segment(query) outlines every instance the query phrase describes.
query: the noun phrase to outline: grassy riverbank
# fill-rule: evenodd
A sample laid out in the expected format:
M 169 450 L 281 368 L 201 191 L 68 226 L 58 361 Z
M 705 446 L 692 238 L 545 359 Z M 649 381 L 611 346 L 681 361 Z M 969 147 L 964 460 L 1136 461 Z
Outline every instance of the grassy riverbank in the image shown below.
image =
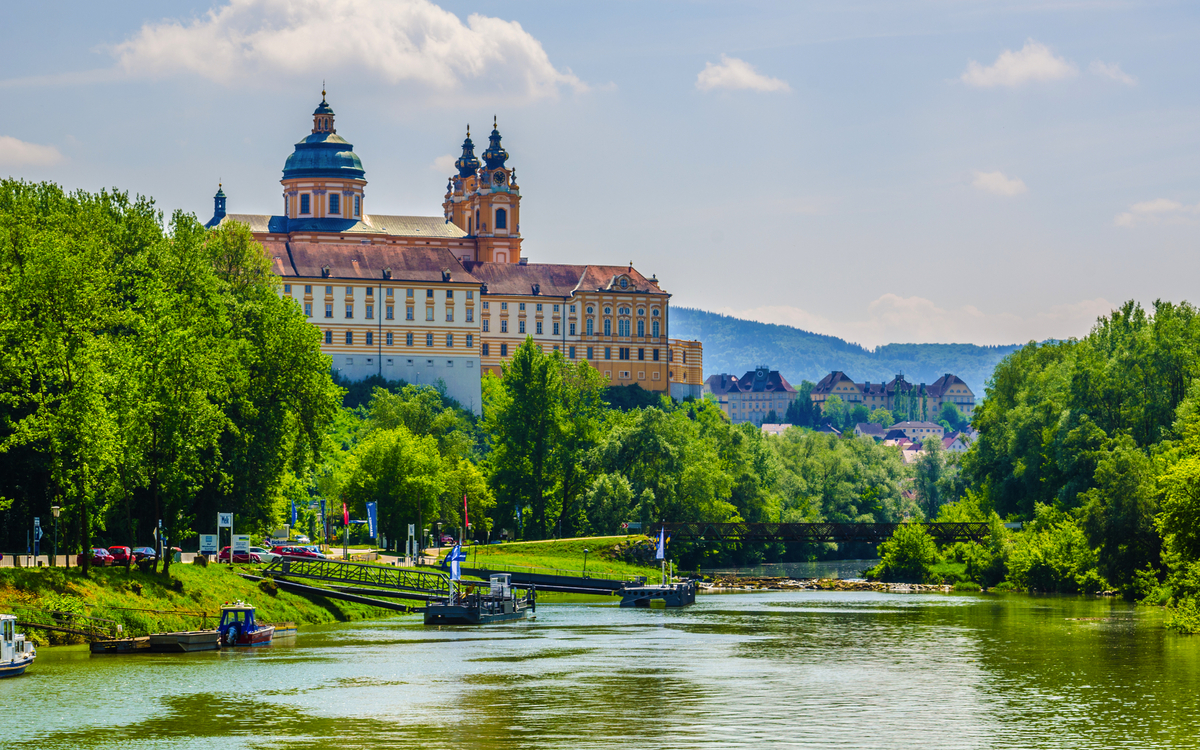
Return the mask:
M 640 547 L 644 554 L 647 544 L 652 550 L 653 542 L 642 536 L 612 536 L 608 537 L 591 537 L 478 546 L 466 548 L 467 558 L 464 567 L 484 567 L 500 569 L 506 566 L 517 566 L 558 570 L 565 575 L 579 575 L 584 569 L 584 549 L 588 550 L 586 568 L 588 575 L 625 577 L 630 576 L 645 576 L 652 582 L 658 582 L 659 568 L 653 561 L 640 558 L 635 550 Z
M 120 568 L 93 569 L 86 579 L 79 569 L 46 568 L 24 569 L 7 568 L 0 570 L 0 612 L 15 613 L 22 621 L 54 623 L 47 610 L 57 610 L 116 621 L 122 625 L 124 636 L 135 636 L 155 632 L 200 628 L 204 621 L 196 612 L 208 613 L 207 627 L 214 627 L 221 603 L 240 599 L 256 605 L 260 622 L 292 621 L 302 625 L 394 616 L 393 611 L 332 599 L 310 599 L 278 589 L 272 583 L 247 581 L 225 566 L 175 565 L 171 566 L 171 578 Z M 25 631 L 41 644 L 79 642 L 80 638 L 31 629 Z

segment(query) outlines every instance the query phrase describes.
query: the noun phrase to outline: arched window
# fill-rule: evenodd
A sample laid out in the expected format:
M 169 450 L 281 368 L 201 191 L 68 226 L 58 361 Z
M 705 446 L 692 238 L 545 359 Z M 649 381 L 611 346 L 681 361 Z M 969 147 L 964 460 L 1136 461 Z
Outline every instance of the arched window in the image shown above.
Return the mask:
M 659 321 L 655 319 L 652 323 L 652 336 L 656 338 L 659 337 Z
M 612 332 L 611 327 L 611 319 L 606 318 L 604 321 L 604 336 L 611 336 Z
M 505 209 L 501 208 L 496 210 L 495 221 L 495 229 L 507 229 L 507 213 Z
M 637 325 L 638 337 L 645 337 L 645 321 L 639 319 Z
M 594 320 L 590 318 L 586 322 L 586 332 L 588 336 L 594 335 Z

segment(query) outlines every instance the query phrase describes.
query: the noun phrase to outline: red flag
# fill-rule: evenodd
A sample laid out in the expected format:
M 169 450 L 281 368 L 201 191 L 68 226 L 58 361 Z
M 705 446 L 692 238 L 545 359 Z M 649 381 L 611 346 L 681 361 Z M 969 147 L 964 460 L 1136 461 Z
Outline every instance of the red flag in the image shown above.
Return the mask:
M 347 505 L 343 502 L 343 507 L 344 525 L 349 526 L 349 518 Z
M 464 509 L 464 527 L 468 527 L 469 525 L 468 509 L 467 502 L 467 496 L 465 493 L 463 497 Z

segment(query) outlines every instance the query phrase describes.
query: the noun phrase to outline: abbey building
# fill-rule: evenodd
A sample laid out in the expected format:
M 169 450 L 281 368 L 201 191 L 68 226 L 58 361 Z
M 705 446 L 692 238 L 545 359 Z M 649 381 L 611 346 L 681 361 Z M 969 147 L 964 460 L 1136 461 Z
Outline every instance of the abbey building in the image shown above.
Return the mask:
M 444 216 L 416 217 L 371 212 L 362 162 L 335 127 L 335 115 L 324 96 L 313 114 L 312 132 L 297 144 L 283 168 L 283 212 L 277 215 L 227 213 L 225 192 L 217 190 L 211 227 L 230 220 L 245 223 L 266 250 L 283 280 L 282 294 L 292 297 L 323 335 L 323 349 L 341 375 L 355 380 L 375 375 L 421 384 L 443 381 L 449 394 L 477 414 L 481 409 L 481 378 L 488 370 L 498 373 L 502 364 L 529 335 L 546 351 L 554 349 L 570 360 L 587 360 L 615 386 L 635 385 L 681 397 L 702 394 L 702 350 L 699 342 L 670 339 L 669 297 L 655 276 L 646 277 L 631 264 L 530 264 L 523 254 L 520 218 L 521 189 L 495 125 L 479 161 L 469 130 L 443 198 Z

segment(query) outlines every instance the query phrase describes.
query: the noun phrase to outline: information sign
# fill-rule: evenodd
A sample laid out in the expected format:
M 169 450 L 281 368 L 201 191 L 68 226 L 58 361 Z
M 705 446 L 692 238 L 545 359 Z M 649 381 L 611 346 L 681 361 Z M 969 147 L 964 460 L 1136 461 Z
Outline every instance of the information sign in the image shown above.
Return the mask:
M 215 554 L 218 549 L 218 538 L 216 534 L 201 534 L 199 547 L 202 554 Z
M 233 544 L 232 545 L 234 554 L 248 554 L 250 546 L 250 535 L 232 535 Z

